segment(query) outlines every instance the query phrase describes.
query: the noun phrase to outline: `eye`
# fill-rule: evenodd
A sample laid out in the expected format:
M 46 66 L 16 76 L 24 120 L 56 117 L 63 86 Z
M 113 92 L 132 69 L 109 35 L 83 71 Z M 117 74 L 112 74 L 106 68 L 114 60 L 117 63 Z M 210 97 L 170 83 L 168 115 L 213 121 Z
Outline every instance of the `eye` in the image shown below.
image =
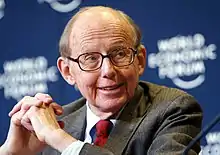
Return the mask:
M 116 51 L 112 53 L 112 55 L 113 57 L 118 59 L 123 58 L 126 56 L 126 52 L 125 51 L 121 49 L 121 50 Z
M 94 61 L 98 59 L 97 56 L 93 55 L 88 55 L 90 56 L 86 56 L 85 59 L 87 61 Z
M 117 55 L 121 57 L 125 56 L 127 54 L 122 50 L 121 50 L 117 52 Z
M 99 61 L 100 57 L 100 55 L 96 53 L 91 53 L 93 54 L 87 54 L 83 55 L 81 60 L 84 62 L 89 63 L 93 63 Z

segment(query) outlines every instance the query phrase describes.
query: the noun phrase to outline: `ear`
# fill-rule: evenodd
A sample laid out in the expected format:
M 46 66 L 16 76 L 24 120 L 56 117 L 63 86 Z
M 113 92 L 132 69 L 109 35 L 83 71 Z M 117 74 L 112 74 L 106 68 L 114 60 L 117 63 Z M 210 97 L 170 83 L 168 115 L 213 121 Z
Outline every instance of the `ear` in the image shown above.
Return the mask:
M 141 44 L 138 48 L 137 51 L 138 49 L 138 55 L 137 56 L 139 64 L 138 62 L 139 73 L 139 76 L 141 76 L 144 72 L 146 64 L 146 47 L 145 49 L 144 45 Z
M 69 66 L 69 62 L 66 62 L 68 61 L 64 58 L 63 57 L 59 57 L 57 60 L 57 66 L 62 76 L 68 84 L 73 85 L 75 85 L 76 81 L 75 80 L 74 74 L 71 72 L 71 68 Z

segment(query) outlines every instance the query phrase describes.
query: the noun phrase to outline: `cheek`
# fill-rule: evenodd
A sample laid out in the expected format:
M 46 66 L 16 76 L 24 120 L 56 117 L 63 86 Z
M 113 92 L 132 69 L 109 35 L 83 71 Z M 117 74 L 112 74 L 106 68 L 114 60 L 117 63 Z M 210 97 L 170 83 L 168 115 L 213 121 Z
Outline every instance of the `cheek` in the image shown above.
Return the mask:
M 132 97 L 134 93 L 134 91 L 138 83 L 139 77 L 138 71 L 134 65 L 133 64 L 129 70 L 125 75 L 126 80 L 127 84 L 127 90 L 129 97 Z
M 95 96 L 96 86 L 97 81 L 97 77 L 95 73 L 85 73 L 81 72 L 83 73 L 77 75 L 76 80 L 77 85 L 80 91 L 85 98 L 92 97 L 90 96 Z
M 138 65 L 134 63 L 130 66 L 128 73 L 126 74 L 128 74 L 127 78 L 128 77 L 127 79 L 132 83 L 137 83 L 139 79 L 139 72 Z

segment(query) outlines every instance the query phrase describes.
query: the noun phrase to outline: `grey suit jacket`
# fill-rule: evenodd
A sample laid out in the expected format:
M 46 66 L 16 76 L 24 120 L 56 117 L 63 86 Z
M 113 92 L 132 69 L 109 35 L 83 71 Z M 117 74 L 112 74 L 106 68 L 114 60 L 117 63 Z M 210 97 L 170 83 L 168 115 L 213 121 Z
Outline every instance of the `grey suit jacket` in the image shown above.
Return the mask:
M 186 93 L 180 90 L 157 85 L 151 83 L 140 81 L 135 93 L 134 98 L 122 109 L 119 117 L 110 135 L 106 144 L 103 148 L 86 143 L 81 150 L 80 155 L 147 155 L 145 154 L 154 155 L 180 155 L 189 143 L 199 132 L 201 128 L 202 116 L 202 111 L 199 105 L 193 97 Z M 62 119 L 65 123 L 65 130 L 70 134 L 77 139 L 84 140 L 84 136 L 86 125 L 86 105 L 85 107 L 86 100 L 82 98 L 63 107 L 65 112 Z M 58 155 L 62 154 L 49 147 L 42 152 L 42 155 Z M 200 152 L 199 142 L 190 150 L 189 154 L 194 155 Z

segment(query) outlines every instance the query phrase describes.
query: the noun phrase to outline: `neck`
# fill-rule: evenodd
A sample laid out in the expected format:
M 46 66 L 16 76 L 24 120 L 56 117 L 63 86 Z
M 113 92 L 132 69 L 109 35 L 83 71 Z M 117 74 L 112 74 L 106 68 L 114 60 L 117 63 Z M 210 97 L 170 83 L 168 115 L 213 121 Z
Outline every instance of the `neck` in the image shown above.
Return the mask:
M 118 112 L 118 110 L 119 112 L 121 108 L 120 108 L 117 110 L 113 109 L 115 110 L 103 111 L 99 109 L 100 108 L 95 107 L 92 105 L 88 104 L 89 107 L 92 112 L 101 119 L 103 119 L 101 120 L 107 119 L 111 117 L 112 118 L 117 118 L 114 116 L 117 116 Z

